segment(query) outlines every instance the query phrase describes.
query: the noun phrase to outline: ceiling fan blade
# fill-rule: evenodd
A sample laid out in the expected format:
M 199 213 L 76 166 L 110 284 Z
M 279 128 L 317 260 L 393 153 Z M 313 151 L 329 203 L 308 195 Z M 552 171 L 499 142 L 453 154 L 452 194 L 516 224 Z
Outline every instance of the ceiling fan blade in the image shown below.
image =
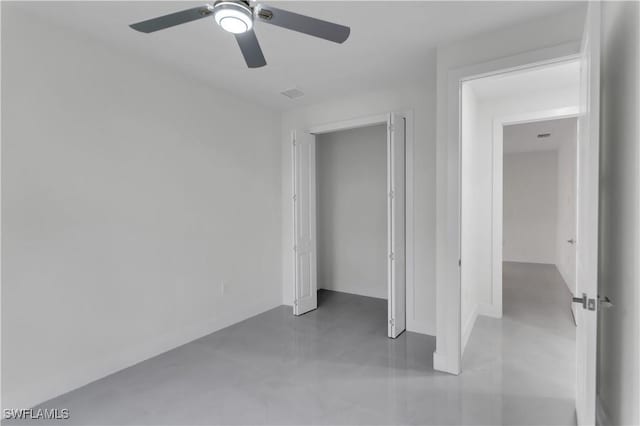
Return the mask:
M 236 34 L 235 37 L 246 62 L 249 68 L 258 68 L 266 65 L 266 61 L 254 31 L 251 30 L 244 33 Z
M 140 32 L 149 33 L 186 23 L 206 17 L 212 14 L 213 8 L 208 5 L 198 7 L 189 9 L 151 19 L 130 25 L 131 28 Z
M 350 31 L 349 27 L 314 18 L 288 11 L 265 5 L 261 5 L 257 7 L 257 16 L 263 22 L 278 26 L 338 43 L 343 43 L 349 37 Z

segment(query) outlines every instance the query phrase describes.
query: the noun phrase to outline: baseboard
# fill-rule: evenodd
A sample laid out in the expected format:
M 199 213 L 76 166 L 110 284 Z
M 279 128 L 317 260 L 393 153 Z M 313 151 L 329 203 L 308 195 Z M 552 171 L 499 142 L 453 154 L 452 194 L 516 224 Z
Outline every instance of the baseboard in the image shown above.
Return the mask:
M 478 307 L 478 315 L 480 315 L 498 319 L 502 318 L 502 309 L 499 307 L 495 305 L 491 304 L 480 304 Z
M 448 362 L 447 358 L 436 351 L 433 354 L 433 366 L 434 370 L 448 373 L 456 375 L 460 375 L 460 371 L 458 367 L 452 365 Z
M 381 300 L 387 300 L 387 296 L 386 294 L 381 296 L 379 295 L 371 295 L 350 291 L 342 290 L 338 290 L 330 288 L 319 287 L 316 291 L 320 291 L 322 290 L 336 293 L 340 293 L 342 294 L 360 296 L 370 298 Z
M 78 366 L 72 371 L 61 372 L 55 376 L 44 378 L 43 382 L 21 389 L 11 391 L 3 387 L 2 408 L 30 408 L 117 372 L 229 326 L 238 323 L 281 305 L 279 301 L 255 303 L 246 308 L 239 314 L 218 318 L 209 322 L 197 324 L 169 333 L 134 347 L 127 348 L 117 353 L 101 359 Z
M 427 335 L 432 336 L 436 335 L 434 326 L 428 323 L 414 320 L 410 319 L 407 319 L 406 327 L 407 331 Z
M 463 325 L 461 338 L 462 350 L 463 354 L 467 344 L 476 321 L 478 314 L 478 305 L 476 305 L 471 313 Z
M 607 415 L 599 395 L 596 398 L 596 425 L 601 426 L 607 426 L 611 425 L 608 415 Z
M 503 259 L 503 263 L 516 263 L 525 264 L 546 265 L 551 265 L 556 266 L 555 261 L 549 261 L 545 262 L 541 261 L 518 260 L 513 260 Z

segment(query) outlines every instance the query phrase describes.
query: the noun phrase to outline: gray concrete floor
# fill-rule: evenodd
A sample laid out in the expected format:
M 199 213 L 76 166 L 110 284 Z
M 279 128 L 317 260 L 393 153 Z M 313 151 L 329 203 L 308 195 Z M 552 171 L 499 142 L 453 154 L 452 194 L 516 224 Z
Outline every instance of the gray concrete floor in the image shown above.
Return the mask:
M 436 338 L 407 332 L 395 340 L 386 338 L 386 300 L 325 291 L 319 291 L 319 309 L 298 318 L 292 317 L 291 308 L 282 306 L 197 340 L 49 401 L 36 408 L 69 408 L 70 420 L 53 423 L 86 425 L 201 424 L 573 424 L 574 330 L 567 302 L 568 292 L 554 266 L 505 263 L 504 302 L 505 315 L 502 320 L 479 318 L 471 337 L 463 361 L 464 371 L 460 377 L 437 372 L 431 367 Z

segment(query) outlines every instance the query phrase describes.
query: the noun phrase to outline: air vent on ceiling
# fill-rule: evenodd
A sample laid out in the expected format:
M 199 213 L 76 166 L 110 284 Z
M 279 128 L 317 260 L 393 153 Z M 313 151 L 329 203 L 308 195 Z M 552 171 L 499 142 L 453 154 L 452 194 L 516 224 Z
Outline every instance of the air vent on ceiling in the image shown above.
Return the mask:
M 551 133 L 541 133 L 537 135 L 537 138 L 547 138 L 551 136 Z
M 295 99 L 303 96 L 304 92 L 296 88 L 292 88 L 281 92 L 281 94 L 291 99 Z

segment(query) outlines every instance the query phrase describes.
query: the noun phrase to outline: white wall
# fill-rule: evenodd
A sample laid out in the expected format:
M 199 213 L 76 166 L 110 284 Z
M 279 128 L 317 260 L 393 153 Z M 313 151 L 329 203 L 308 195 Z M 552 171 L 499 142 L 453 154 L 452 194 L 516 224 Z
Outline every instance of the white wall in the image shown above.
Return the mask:
M 387 141 L 387 130 L 385 124 L 325 134 L 316 137 L 317 202 L 317 260 L 318 288 L 338 291 L 380 298 L 387 298 Z
M 571 293 L 575 295 L 576 244 L 570 244 L 567 240 L 576 240 L 577 186 L 577 119 L 571 119 L 568 127 L 569 133 L 563 136 L 558 148 L 558 184 L 556 246 L 556 258 L 555 263 Z
M 553 264 L 556 260 L 556 251 L 558 183 L 558 154 L 556 150 L 544 151 L 509 153 L 504 154 L 503 174 L 503 261 Z
M 166 68 L 117 52 L 85 36 L 52 25 L 2 3 L 2 385 L 3 407 L 28 407 L 191 340 L 281 304 L 280 166 L 279 115 L 165 70 Z
M 491 286 L 491 250 L 486 250 L 485 241 L 491 241 L 491 226 L 486 226 L 487 223 L 491 224 L 491 205 L 492 173 L 485 168 L 492 163 L 492 150 L 487 148 L 479 133 L 479 104 L 471 85 L 465 83 L 462 88 L 461 135 L 461 255 L 464 265 L 461 269 L 461 306 L 462 346 L 464 351 L 477 316 L 480 302 L 480 289 Z
M 640 318 L 639 314 L 640 298 L 640 129 L 638 121 L 640 114 L 640 32 L 638 26 L 640 19 L 640 4 L 636 2 L 628 3 L 603 2 L 603 23 L 601 93 L 601 146 L 599 284 L 599 294 L 609 296 L 616 306 L 599 312 L 598 367 L 597 391 L 599 399 L 610 424 L 640 425 Z
M 415 142 L 413 147 L 406 147 L 410 153 L 413 148 L 413 164 L 407 164 L 407 168 L 414 168 L 414 179 L 406 183 L 408 192 L 413 188 L 414 198 L 413 212 L 414 222 L 414 235 L 407 236 L 409 245 L 412 239 L 415 256 L 415 268 L 407 271 L 407 330 L 434 335 L 435 331 L 435 141 L 435 61 L 430 68 L 424 70 L 425 78 L 424 83 L 418 86 L 383 89 L 315 105 L 293 109 L 284 113 L 282 124 L 282 183 L 283 203 L 282 207 L 283 277 L 282 297 L 285 304 L 291 304 L 293 299 L 292 232 L 291 199 L 287 196 L 291 193 L 291 148 L 290 133 L 292 129 L 304 130 L 312 126 L 395 111 L 413 110 L 415 120 L 414 128 Z

